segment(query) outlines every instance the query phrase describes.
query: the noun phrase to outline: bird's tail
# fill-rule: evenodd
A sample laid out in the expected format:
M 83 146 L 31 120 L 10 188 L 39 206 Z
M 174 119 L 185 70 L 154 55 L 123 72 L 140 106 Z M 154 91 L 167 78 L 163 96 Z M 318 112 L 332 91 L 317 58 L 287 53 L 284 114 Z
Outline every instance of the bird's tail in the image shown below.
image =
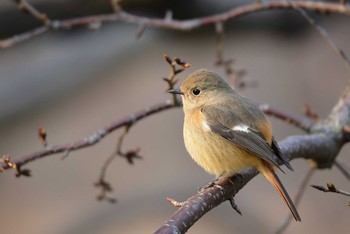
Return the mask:
M 301 219 L 296 208 L 283 185 L 278 177 L 275 172 L 273 168 L 269 165 L 264 164 L 266 165 L 263 166 L 263 170 L 260 170 L 262 174 L 266 177 L 275 188 L 283 199 L 286 204 L 289 208 L 293 216 L 296 221 L 301 221 Z

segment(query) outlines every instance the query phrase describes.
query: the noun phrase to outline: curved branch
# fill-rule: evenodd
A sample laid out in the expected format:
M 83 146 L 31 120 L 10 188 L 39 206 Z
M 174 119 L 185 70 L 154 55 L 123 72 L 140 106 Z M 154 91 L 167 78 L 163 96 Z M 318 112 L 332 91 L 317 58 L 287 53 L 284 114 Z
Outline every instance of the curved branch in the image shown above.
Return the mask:
M 276 9 L 289 9 L 294 10 L 295 6 L 301 9 L 323 13 L 333 13 L 346 15 L 350 15 L 350 6 L 337 3 L 305 1 L 293 1 L 293 6 L 287 1 L 270 1 L 272 2 L 256 3 L 251 3 L 233 8 L 228 11 L 210 16 L 186 20 L 175 20 L 170 18 L 158 19 L 151 18 L 134 15 L 126 12 L 121 9 L 115 13 L 81 17 L 62 20 L 50 20 L 45 21 L 45 26 L 40 27 L 24 33 L 0 41 L 0 48 L 4 48 L 9 47 L 41 34 L 50 30 L 65 30 L 80 26 L 88 26 L 93 24 L 97 24 L 99 25 L 106 22 L 122 21 L 140 25 L 143 27 L 147 27 L 147 26 L 180 30 L 191 30 L 206 25 L 214 24 L 225 21 L 255 12 Z
M 290 113 L 288 113 L 285 111 L 276 108 L 268 104 L 257 103 L 258 106 L 265 114 L 273 116 L 276 118 L 286 122 L 305 131 L 306 132 L 310 132 L 311 129 L 314 123 L 308 118 L 306 117 Z
M 110 133 L 120 128 L 125 126 L 129 127 L 144 118 L 156 113 L 158 113 L 171 108 L 181 107 L 181 103 L 178 99 L 176 102 L 170 100 L 164 103 L 153 105 L 120 120 L 112 122 L 106 126 L 101 128 L 94 133 L 89 136 L 83 138 L 74 142 L 61 145 L 47 145 L 43 150 L 32 153 L 15 159 L 10 161 L 10 163 L 5 163 L 0 161 L 0 172 L 9 169 L 20 168 L 24 165 L 33 161 L 56 154 L 63 153 L 66 155 L 71 152 L 79 149 L 92 146 L 97 143 Z M 266 104 L 259 104 L 259 106 L 267 115 L 271 115 L 277 118 L 292 124 L 305 130 L 309 130 L 312 123 L 307 121 L 308 119 L 283 111 Z M 10 165 L 16 165 L 15 167 Z
M 16 167 L 21 167 L 21 166 L 38 159 L 52 155 L 60 153 L 65 153 L 77 150 L 83 148 L 87 147 L 92 146 L 97 143 L 110 133 L 124 126 L 129 126 L 146 117 L 164 110 L 172 108 L 179 107 L 178 105 L 175 105 L 170 101 L 164 103 L 158 104 L 144 109 L 130 116 L 124 118 L 118 121 L 113 122 L 97 131 L 89 136 L 86 137 L 75 142 L 61 145 L 54 145 L 48 146 L 43 150 L 29 154 L 17 159 L 11 160 L 11 163 L 16 165 Z M 0 171 L 12 168 L 8 164 L 0 164 Z
M 184 233 L 198 220 L 206 213 L 220 204 L 236 195 L 251 179 L 255 177 L 258 173 L 255 169 L 250 169 L 242 173 L 229 178 L 222 178 L 216 183 L 220 186 L 213 186 L 207 189 L 203 190 L 191 197 L 154 233 L 160 234 L 163 233 Z M 339 148 L 333 139 L 333 138 L 323 134 L 314 134 L 316 135 L 300 136 L 292 136 L 287 138 L 279 143 L 282 153 L 289 159 L 303 158 L 327 160 L 331 154 L 334 158 L 338 154 Z
M 291 160 L 298 158 L 310 159 L 313 160 L 318 168 L 331 168 L 339 152 L 344 144 L 350 141 L 350 83 L 345 89 L 343 93 L 327 119 L 319 122 L 311 127 L 310 131 L 311 135 L 303 135 L 291 136 L 278 143 L 284 156 Z M 230 199 L 254 177 L 259 173 L 254 169 L 250 169 L 242 173 L 229 178 L 222 178 L 216 183 L 220 186 L 213 186 L 201 191 L 184 202 L 182 207 L 177 210 L 155 233 L 184 233 L 200 218 L 206 213 L 223 202 Z

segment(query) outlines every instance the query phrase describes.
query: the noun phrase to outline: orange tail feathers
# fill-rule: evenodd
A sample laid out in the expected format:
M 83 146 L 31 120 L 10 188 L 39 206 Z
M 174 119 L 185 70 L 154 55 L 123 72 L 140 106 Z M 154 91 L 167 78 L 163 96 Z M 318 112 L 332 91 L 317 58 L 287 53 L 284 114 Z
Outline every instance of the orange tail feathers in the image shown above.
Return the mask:
M 289 208 L 293 216 L 296 221 L 301 221 L 301 219 L 296 208 L 283 185 L 279 178 L 277 176 L 273 168 L 269 165 L 267 165 L 265 164 L 260 172 L 266 177 L 275 188 L 278 192 L 281 197 L 282 197 L 286 204 Z

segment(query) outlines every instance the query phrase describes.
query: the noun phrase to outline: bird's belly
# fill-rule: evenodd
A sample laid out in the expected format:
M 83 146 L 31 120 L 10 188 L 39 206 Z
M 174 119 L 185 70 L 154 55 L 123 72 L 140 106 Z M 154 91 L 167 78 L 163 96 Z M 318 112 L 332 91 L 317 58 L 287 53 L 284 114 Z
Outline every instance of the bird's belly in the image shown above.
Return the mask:
M 260 160 L 256 156 L 252 155 L 246 151 L 237 147 L 232 143 L 225 139 L 213 133 L 207 132 L 204 134 L 197 132 L 192 131 L 189 129 L 184 129 L 184 135 L 185 145 L 187 150 L 195 162 L 205 169 L 207 172 L 216 176 L 223 176 L 221 175 L 229 176 L 239 172 L 249 167 L 258 167 Z

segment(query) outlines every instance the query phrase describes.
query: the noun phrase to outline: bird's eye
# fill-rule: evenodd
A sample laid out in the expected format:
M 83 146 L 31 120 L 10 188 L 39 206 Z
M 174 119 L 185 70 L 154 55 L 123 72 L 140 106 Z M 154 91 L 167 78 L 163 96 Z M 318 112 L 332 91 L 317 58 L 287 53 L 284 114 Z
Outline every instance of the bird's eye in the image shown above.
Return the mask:
M 198 96 L 201 92 L 201 90 L 197 88 L 196 88 L 192 90 L 192 93 L 196 96 Z

